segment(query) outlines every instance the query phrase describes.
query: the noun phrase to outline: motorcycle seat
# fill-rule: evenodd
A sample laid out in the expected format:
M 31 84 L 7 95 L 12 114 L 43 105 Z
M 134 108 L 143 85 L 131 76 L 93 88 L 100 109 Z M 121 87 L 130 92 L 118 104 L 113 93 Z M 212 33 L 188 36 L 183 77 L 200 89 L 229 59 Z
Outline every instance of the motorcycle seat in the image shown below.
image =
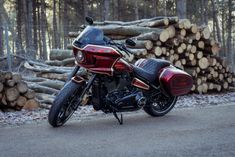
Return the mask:
M 134 69 L 135 74 L 141 78 L 145 79 L 152 83 L 154 83 L 154 80 L 155 82 L 158 75 L 159 70 L 165 67 L 170 65 L 170 62 L 169 62 L 165 60 L 160 59 L 156 59 L 150 58 L 152 59 L 147 59 L 143 65 L 139 66 L 133 66 L 133 71 Z

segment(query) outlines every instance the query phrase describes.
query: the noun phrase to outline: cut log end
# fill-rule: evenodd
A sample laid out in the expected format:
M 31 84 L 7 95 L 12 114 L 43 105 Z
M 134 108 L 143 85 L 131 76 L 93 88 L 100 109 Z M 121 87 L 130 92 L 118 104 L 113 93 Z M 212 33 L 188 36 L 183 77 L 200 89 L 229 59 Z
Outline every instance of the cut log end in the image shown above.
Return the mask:
M 200 59 L 199 62 L 199 66 L 201 69 L 205 69 L 208 68 L 209 64 L 209 62 L 207 58 L 204 57 Z
M 37 100 L 31 99 L 27 101 L 23 107 L 23 109 L 28 110 L 34 110 L 39 108 L 39 102 L 35 101 Z
M 167 30 L 163 30 L 161 33 L 159 38 L 161 42 L 165 42 L 169 39 L 170 35 L 169 37 L 169 32 Z
M 23 82 L 19 82 L 18 84 L 17 82 L 17 90 L 21 93 L 23 94 L 27 92 L 28 91 L 28 87 L 27 83 Z

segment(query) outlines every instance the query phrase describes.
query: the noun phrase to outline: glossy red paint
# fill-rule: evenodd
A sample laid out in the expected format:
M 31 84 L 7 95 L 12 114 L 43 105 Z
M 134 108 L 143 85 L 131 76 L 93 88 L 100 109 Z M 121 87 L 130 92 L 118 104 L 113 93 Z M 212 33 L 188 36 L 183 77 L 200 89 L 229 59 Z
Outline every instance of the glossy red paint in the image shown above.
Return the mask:
M 147 90 L 149 90 L 149 85 L 148 85 L 139 79 L 137 78 L 133 78 L 133 79 L 131 84 L 136 87 Z
M 74 47 L 73 48 L 73 53 L 75 57 L 76 55 L 79 50 L 78 48 Z
M 114 65 L 114 70 L 118 72 L 132 72 L 133 70 L 132 66 L 124 60 L 122 59 L 118 60 Z
M 117 70 L 125 71 L 125 70 L 129 72 L 131 69 L 130 70 L 130 66 L 128 63 L 126 64 L 122 61 L 121 60 L 122 55 L 113 48 L 111 47 L 102 46 L 92 45 L 88 45 L 82 49 L 80 49 L 75 48 L 74 52 L 73 50 L 75 57 L 78 50 L 79 50 L 83 52 L 84 57 L 83 61 L 77 61 L 78 64 L 83 67 L 95 73 L 108 74 L 106 75 L 112 76 L 113 74 L 114 69 Z
M 186 94 L 190 91 L 193 85 L 193 81 L 191 76 L 185 72 L 179 69 L 172 67 L 166 67 L 168 68 L 164 68 L 161 73 L 160 76 L 159 80 L 162 87 L 166 92 L 174 96 L 178 96 Z

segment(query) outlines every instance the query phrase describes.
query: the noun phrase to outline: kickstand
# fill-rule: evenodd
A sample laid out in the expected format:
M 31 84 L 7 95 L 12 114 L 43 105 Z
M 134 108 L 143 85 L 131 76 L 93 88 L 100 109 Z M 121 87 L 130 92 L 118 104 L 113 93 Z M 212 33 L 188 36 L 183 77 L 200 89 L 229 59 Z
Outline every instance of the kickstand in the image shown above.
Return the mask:
M 118 121 L 121 126 L 123 123 L 123 118 L 122 113 L 120 119 L 115 111 L 114 113 L 113 111 L 114 116 Z

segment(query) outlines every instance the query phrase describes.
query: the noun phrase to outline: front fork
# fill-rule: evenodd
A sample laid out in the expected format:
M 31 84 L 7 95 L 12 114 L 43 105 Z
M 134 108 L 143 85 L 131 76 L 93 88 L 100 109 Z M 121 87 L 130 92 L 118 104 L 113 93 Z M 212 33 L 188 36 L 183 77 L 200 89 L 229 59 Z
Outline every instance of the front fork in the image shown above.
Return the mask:
M 80 68 L 80 66 L 76 65 L 72 72 L 70 73 L 66 81 L 66 83 L 70 81 L 72 78 L 73 77 L 76 75 Z
M 83 98 L 87 91 L 89 91 L 89 90 L 93 83 L 96 77 L 96 74 L 93 74 L 89 80 L 88 80 L 84 89 L 83 89 L 79 98 L 78 101 L 79 105 L 81 103 Z
M 96 74 L 93 74 L 90 78 L 86 83 L 85 88 L 83 88 L 79 97 L 75 106 L 76 106 L 76 109 L 82 101 L 84 96 L 85 95 L 88 90 L 89 92 L 89 90 L 93 83 L 96 77 Z M 66 83 L 73 79 L 75 76 L 76 78 L 76 75 L 80 68 L 77 64 L 72 72 L 71 72 L 66 81 Z M 74 81 L 75 83 L 79 83 L 80 82 Z M 86 79 L 82 80 L 82 81 L 86 81 L 84 80 Z

